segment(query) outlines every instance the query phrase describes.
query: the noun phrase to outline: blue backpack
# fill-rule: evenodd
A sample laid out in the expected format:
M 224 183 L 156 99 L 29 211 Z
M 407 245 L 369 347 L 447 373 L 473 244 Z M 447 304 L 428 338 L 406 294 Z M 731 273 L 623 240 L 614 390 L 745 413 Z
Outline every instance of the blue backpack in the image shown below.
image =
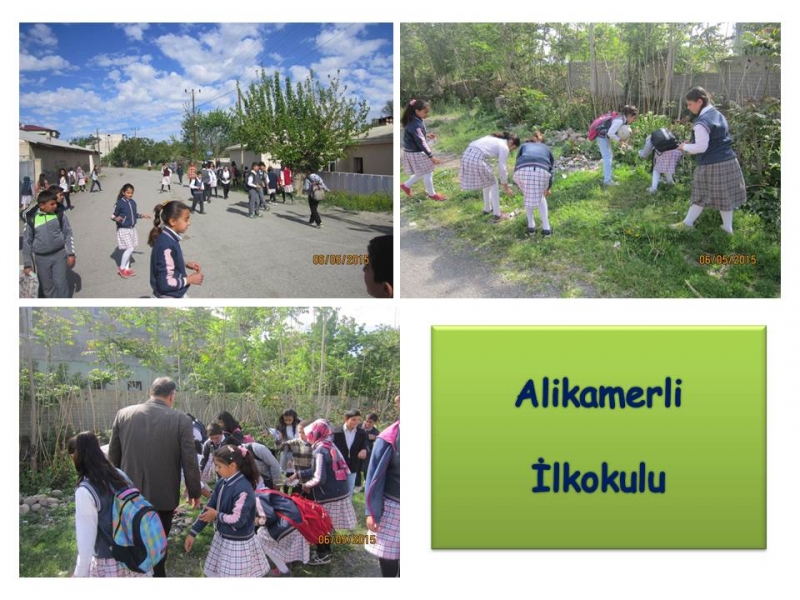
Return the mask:
M 148 502 L 137 488 L 132 486 L 116 492 L 112 509 L 112 556 L 133 571 L 144 573 L 151 571 L 165 557 L 167 548 L 167 537 L 156 509 Z

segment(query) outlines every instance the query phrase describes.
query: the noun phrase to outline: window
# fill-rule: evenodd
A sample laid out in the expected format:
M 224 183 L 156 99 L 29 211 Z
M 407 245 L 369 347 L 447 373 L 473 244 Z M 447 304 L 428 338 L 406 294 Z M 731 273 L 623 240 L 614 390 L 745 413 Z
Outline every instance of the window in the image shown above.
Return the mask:
M 330 172 L 336 172 L 336 161 L 330 161 L 327 167 L 327 171 Z
M 354 157 L 353 159 L 354 163 L 354 167 L 353 172 L 359 174 L 364 174 L 364 161 L 363 157 Z
M 142 389 L 142 382 L 140 381 L 128 381 L 127 384 L 127 389 L 130 390 L 137 390 L 141 391 Z

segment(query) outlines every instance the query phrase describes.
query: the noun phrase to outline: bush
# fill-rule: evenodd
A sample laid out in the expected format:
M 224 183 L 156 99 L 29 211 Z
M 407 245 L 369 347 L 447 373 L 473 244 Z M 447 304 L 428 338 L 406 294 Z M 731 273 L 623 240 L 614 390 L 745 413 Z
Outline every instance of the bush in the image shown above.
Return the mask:
M 767 99 L 759 104 L 753 102 L 743 106 L 731 104 L 724 110 L 734 142 L 734 148 L 739 159 L 747 188 L 748 200 L 743 209 L 759 216 L 767 228 L 775 232 L 780 230 L 781 219 L 780 200 L 781 172 L 781 134 L 780 99 Z
M 509 124 L 524 124 L 530 129 L 556 129 L 560 124 L 559 116 L 554 109 L 552 100 L 544 93 L 535 89 L 524 87 L 507 89 L 505 93 L 505 106 L 502 112 L 502 116 Z
M 26 462 L 19 462 L 19 492 L 24 495 L 32 495 L 47 492 L 54 489 L 69 490 L 74 488 L 77 476 L 73 462 L 67 455 L 59 457 L 54 463 L 43 467 L 36 471 L 31 470 L 30 465 Z

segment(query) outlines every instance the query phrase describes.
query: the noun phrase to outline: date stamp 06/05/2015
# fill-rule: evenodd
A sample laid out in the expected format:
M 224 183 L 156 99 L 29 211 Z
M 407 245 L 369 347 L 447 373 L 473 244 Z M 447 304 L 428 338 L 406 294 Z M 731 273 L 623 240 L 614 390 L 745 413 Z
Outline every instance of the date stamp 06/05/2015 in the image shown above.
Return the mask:
M 369 264 L 369 254 L 316 254 L 312 256 L 312 265 L 329 265 L 333 266 L 340 265 L 363 266 Z
M 347 544 L 355 545 L 376 544 L 376 536 L 373 534 L 337 534 L 335 535 L 319 535 L 318 540 L 318 544 L 344 545 Z
M 698 261 L 701 265 L 757 265 L 757 258 L 755 254 L 703 254 L 699 256 Z

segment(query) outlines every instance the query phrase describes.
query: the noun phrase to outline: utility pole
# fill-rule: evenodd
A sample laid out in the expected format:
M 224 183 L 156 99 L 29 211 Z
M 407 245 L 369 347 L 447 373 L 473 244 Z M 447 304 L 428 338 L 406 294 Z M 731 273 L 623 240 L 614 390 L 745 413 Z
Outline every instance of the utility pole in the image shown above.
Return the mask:
M 192 118 L 193 140 L 193 160 L 195 160 L 197 156 L 197 124 L 196 119 L 195 96 L 195 88 L 190 90 L 185 89 L 185 93 L 190 93 L 192 98 Z M 199 94 L 202 90 L 198 88 L 197 93 Z
M 133 137 L 136 138 L 136 135 L 137 131 L 141 128 L 132 128 L 132 129 L 134 133 Z

